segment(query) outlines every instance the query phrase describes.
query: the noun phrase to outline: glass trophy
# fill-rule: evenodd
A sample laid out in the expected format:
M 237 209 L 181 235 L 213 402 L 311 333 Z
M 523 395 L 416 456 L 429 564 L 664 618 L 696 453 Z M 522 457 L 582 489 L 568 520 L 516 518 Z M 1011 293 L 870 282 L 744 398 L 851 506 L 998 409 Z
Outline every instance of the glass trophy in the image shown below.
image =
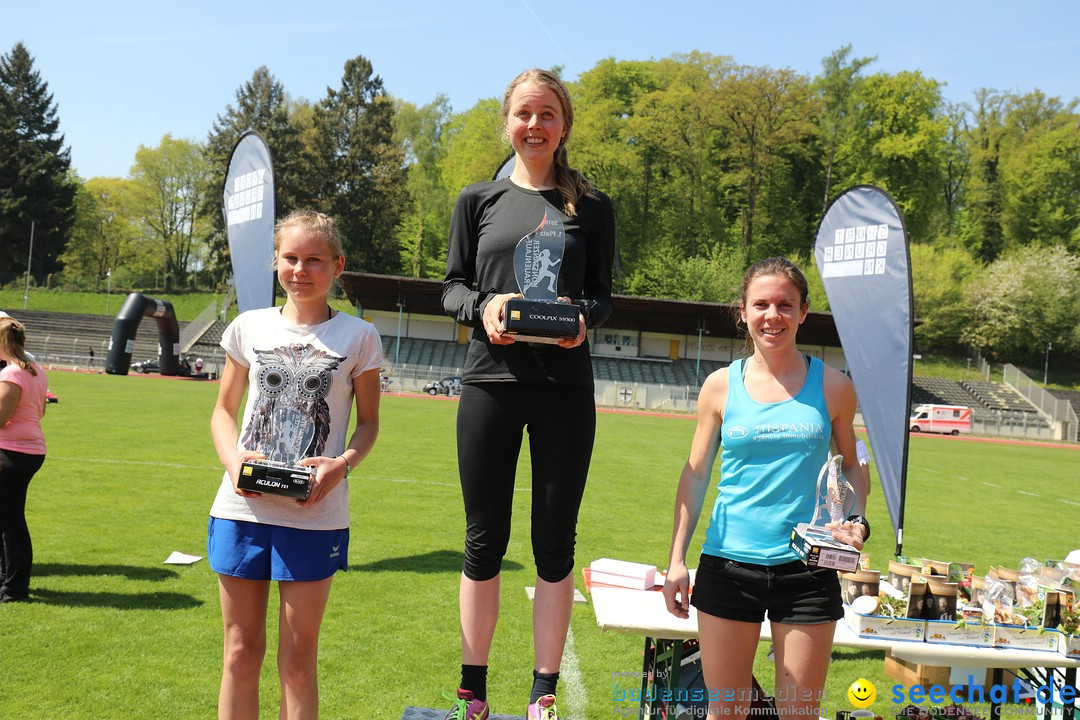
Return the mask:
M 808 566 L 825 567 L 852 572 L 857 569 L 860 551 L 852 546 L 833 539 L 833 531 L 824 526 L 829 522 L 843 522 L 855 504 L 855 491 L 842 473 L 843 455 L 831 455 L 819 472 L 815 494 L 815 510 L 809 523 L 798 523 L 792 533 L 792 546 Z
M 559 274 L 564 255 L 565 239 L 562 220 L 546 212 L 538 227 L 519 241 L 514 251 L 514 271 L 519 290 L 523 297 L 510 299 L 505 306 L 504 322 L 505 332 L 519 341 L 555 344 L 561 339 L 577 337 L 579 329 L 579 308 L 575 305 L 559 301 Z

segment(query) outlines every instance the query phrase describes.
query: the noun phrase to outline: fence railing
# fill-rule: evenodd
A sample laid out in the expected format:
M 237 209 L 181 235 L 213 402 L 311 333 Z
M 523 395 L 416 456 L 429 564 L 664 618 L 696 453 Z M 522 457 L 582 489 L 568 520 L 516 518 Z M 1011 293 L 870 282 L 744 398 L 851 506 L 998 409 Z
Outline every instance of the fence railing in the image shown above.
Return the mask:
M 218 317 L 218 304 L 216 300 L 210 303 L 194 320 L 186 325 L 180 332 L 180 336 L 181 354 L 186 353 L 190 351 L 194 343 L 211 327 Z
M 1078 418 L 1069 401 L 1054 397 L 1041 386 L 1012 364 L 1006 364 L 1003 369 L 1003 382 L 1021 394 L 1036 406 L 1052 423 L 1060 426 L 1060 439 L 1072 441 L 1077 440 Z

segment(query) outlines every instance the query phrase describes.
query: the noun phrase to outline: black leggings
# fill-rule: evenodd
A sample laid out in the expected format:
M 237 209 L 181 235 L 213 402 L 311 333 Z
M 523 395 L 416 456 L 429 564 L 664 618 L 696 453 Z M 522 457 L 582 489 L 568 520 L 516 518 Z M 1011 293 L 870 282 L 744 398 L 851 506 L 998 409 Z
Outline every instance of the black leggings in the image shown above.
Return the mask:
M 577 518 L 587 477 L 595 433 L 595 404 L 591 389 L 528 384 L 513 382 L 489 382 L 464 385 L 457 414 L 458 463 L 467 522 L 464 573 L 471 580 L 482 581 L 497 576 L 509 541 L 515 474 L 524 428 L 528 429 L 533 481 L 532 490 L 532 548 L 538 576 L 546 582 L 560 582 L 573 570 Z
M 25 516 L 25 508 L 28 486 L 32 478 L 44 462 L 45 456 L 21 453 L 0 449 L 0 599 L 25 599 L 28 595 L 33 555 L 31 540 Z

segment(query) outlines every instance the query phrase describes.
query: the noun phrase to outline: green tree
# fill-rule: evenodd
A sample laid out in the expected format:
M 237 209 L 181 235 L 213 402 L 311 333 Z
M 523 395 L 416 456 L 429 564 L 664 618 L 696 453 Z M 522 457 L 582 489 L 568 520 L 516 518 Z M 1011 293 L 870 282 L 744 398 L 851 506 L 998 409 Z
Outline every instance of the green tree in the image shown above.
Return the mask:
M 1076 113 L 1077 99 L 1065 105 L 1059 98 L 1050 98 L 1037 91 L 1020 96 L 1010 96 L 1006 114 L 1002 158 L 1002 172 L 1005 191 L 1002 225 L 1006 248 L 1024 246 L 1036 241 L 1046 244 L 1062 244 L 1074 251 L 1080 250 L 1080 114 Z
M 445 270 L 448 228 L 452 205 L 451 195 L 444 188 L 441 177 L 441 165 L 446 153 L 444 138 L 451 111 L 447 97 L 440 95 L 433 101 L 419 108 L 409 102 L 399 101 L 395 115 L 395 141 L 405 149 L 407 166 L 407 186 L 410 204 L 397 229 L 402 266 L 406 274 L 413 277 L 441 277 Z
M 221 209 L 223 184 L 232 150 L 245 132 L 254 130 L 260 133 L 270 150 L 273 167 L 275 214 L 279 219 L 295 209 L 315 207 L 318 190 L 309 150 L 304 142 L 305 122 L 310 125 L 311 113 L 302 111 L 304 102 L 291 102 L 283 86 L 264 66 L 260 66 L 249 80 L 236 91 L 235 106 L 230 104 L 222 115 L 218 115 L 208 136 L 206 150 L 211 171 L 202 212 L 210 221 L 213 229 L 210 241 L 211 263 L 218 273 L 229 271 L 227 238 Z
M 575 106 L 575 122 L 568 148 L 571 163 L 612 199 L 618 221 L 618 249 L 615 286 L 620 293 L 626 290 L 627 283 L 620 266 L 633 267 L 658 243 L 661 234 L 656 223 L 657 191 L 668 168 L 657 162 L 657 151 L 640 136 L 640 124 L 635 118 L 639 105 L 644 97 L 660 89 L 656 61 L 618 61 L 608 58 L 582 74 L 572 88 Z
M 631 269 L 642 270 L 641 261 L 653 255 L 663 255 L 663 263 L 695 255 L 704 255 L 728 236 L 732 219 L 730 211 L 726 217 L 720 178 L 724 169 L 718 161 L 718 148 L 726 143 L 719 126 L 722 118 L 720 87 L 723 77 L 732 70 L 730 58 L 695 52 L 663 59 L 655 65 L 655 89 L 640 96 L 626 125 L 644 169 L 640 194 L 648 196 L 648 214 L 640 217 L 634 229 L 640 237 L 629 245 L 628 259 Z M 638 282 L 632 278 L 627 281 L 632 285 Z
M 965 190 L 971 170 L 971 150 L 968 140 L 970 133 L 966 109 L 962 104 L 949 104 L 946 111 L 947 131 L 944 150 L 943 191 L 946 219 L 945 234 L 952 234 L 958 227 L 960 214 L 964 199 Z
M 962 348 L 961 338 L 971 318 L 971 309 L 964 288 L 981 270 L 978 263 L 967 250 L 959 247 L 941 247 L 923 243 L 910 246 L 911 269 L 913 280 L 914 306 L 915 317 L 922 322 L 914 329 L 917 345 L 921 351 L 954 352 Z
M 967 143 L 971 154 L 971 176 L 966 188 L 968 219 L 965 243 L 981 261 L 988 263 L 996 260 L 1004 248 L 1004 234 L 1002 224 L 1002 216 L 1004 201 L 1003 183 L 1000 170 L 1002 139 L 1004 135 L 1004 113 L 1005 97 L 991 90 L 981 89 L 976 91 Z
M 992 356 L 1020 361 L 1038 362 L 1048 343 L 1066 352 L 1080 351 L 1080 335 L 1077 331 L 1080 305 L 1080 256 L 1070 254 L 1062 245 L 1046 246 L 1035 245 L 1009 251 L 990 266 L 967 287 L 967 300 L 972 310 L 972 320 L 963 330 L 962 339 Z
M 131 181 L 117 178 L 93 178 L 78 187 L 75 202 L 75 220 L 70 239 L 61 258 L 64 265 L 65 280 L 96 290 L 104 289 L 110 273 L 114 276 L 120 274 L 129 278 L 144 270 L 149 259 L 139 239 L 139 230 L 133 219 Z
M 877 57 L 849 59 L 852 47 L 849 43 L 822 60 L 823 72 L 812 81 L 812 88 L 822 101 L 819 121 L 825 152 L 825 171 L 823 200 L 821 213 L 824 214 L 830 199 L 832 175 L 839 143 L 846 140 L 854 125 L 853 110 L 853 96 L 861 80 L 859 74 L 863 68 L 875 61 Z
M 839 145 L 837 167 L 838 177 L 844 186 L 865 183 L 874 184 L 888 191 L 903 211 L 912 242 L 930 241 L 939 227 L 944 225 L 943 172 L 948 123 L 944 115 L 939 83 L 917 72 L 905 71 L 894 75 L 877 74 L 866 77 L 853 91 L 855 130 Z
M 816 120 L 818 105 L 811 96 L 808 79 L 789 69 L 778 70 L 744 66 L 727 76 L 721 86 L 723 130 L 728 139 L 727 147 L 719 155 L 728 168 L 723 180 L 729 194 L 736 199 L 740 221 L 740 241 L 746 265 L 769 255 L 782 255 L 803 246 L 812 229 L 812 215 L 818 208 L 809 201 L 820 196 L 806 192 L 811 180 L 804 174 L 795 182 L 795 168 L 809 165 L 809 160 L 818 156 Z
M 190 272 L 204 268 L 208 257 L 207 239 L 211 232 L 210 220 L 198 211 L 204 206 L 211 171 L 203 147 L 197 143 L 165 135 L 157 148 L 138 147 L 131 173 L 133 214 L 138 220 L 142 237 L 154 248 L 157 259 L 169 282 L 187 284 Z
M 7 54 L 0 57 L 0 274 L 18 272 L 26 268 L 32 224 L 33 228 L 33 272 L 50 273 L 59 269 L 59 256 L 67 242 L 73 218 L 73 204 L 77 181 L 70 173 L 70 155 L 60 131 L 56 105 L 46 83 L 35 68 L 33 58 L 21 41 Z
M 442 133 L 445 149 L 439 164 L 439 173 L 443 187 L 450 197 L 456 198 L 461 189 L 473 183 L 490 180 L 512 150 L 505 135 L 500 103 L 494 99 L 481 99 L 470 109 L 452 115 Z
M 317 145 L 316 176 L 320 181 L 320 202 L 337 220 L 341 227 L 350 269 L 368 272 L 398 273 L 401 267 L 396 231 L 408 200 L 405 183 L 404 149 L 393 141 L 394 102 L 384 89 L 382 79 L 373 73 L 372 64 L 361 55 L 345 63 L 340 89 L 328 89 L 328 95 L 315 107 L 314 124 Z

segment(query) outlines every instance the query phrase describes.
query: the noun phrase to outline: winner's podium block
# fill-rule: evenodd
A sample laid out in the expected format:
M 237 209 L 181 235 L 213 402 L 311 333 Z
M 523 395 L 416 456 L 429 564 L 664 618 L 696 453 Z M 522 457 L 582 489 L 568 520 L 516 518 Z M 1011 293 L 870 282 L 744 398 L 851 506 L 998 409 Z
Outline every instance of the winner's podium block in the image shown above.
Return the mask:
M 439 709 L 407 706 L 401 716 L 401 720 L 443 720 L 449 708 Z M 498 714 L 490 714 L 488 720 L 524 720 L 524 716 L 518 716 Z

